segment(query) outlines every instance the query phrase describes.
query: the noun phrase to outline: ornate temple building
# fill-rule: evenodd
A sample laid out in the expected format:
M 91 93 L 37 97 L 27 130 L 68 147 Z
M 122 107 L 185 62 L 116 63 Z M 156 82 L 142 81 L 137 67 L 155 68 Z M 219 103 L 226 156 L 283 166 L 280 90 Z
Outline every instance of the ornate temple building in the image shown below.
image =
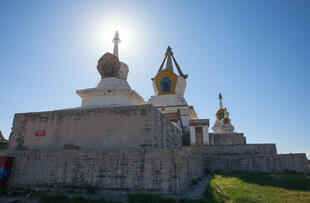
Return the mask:
M 8 142 L 4 137 L 2 134 L 1 130 L 0 133 L 0 148 L 2 148 L 7 147 L 8 143 Z
M 184 96 L 188 75 L 183 73 L 170 46 L 166 51 L 163 61 L 156 75 L 152 80 L 155 94 L 146 102 L 136 91 L 132 90 L 127 80 L 129 69 L 128 65 L 121 61 L 118 53 L 119 35 L 117 31 L 113 39 L 114 45 L 113 54 L 108 52 L 99 58 L 97 68 L 101 78 L 96 87 L 75 91 L 82 99 L 80 107 L 68 109 L 41 112 L 21 113 L 15 114 L 11 133 L 9 139 L 8 148 L 0 150 L 0 156 L 14 158 L 8 184 L 15 187 L 22 186 L 32 187 L 45 186 L 55 187 L 72 186 L 96 186 L 106 190 L 129 191 L 140 191 L 166 193 L 181 193 L 190 187 L 192 180 L 196 180 L 203 176 L 205 171 L 216 172 L 246 171 L 257 172 L 278 172 L 291 171 L 309 173 L 308 162 L 305 153 L 289 154 L 277 154 L 276 144 L 247 144 L 243 133 L 234 132 L 234 127 L 231 123 L 228 110 L 223 106 L 223 96 L 219 94 L 219 108 L 216 113 L 216 120 L 212 128 L 213 132 L 209 132 L 209 119 L 199 119 L 193 106 L 189 105 Z
M 183 73 L 176 60 L 172 51 L 171 47 L 169 46 L 165 54 L 165 57 L 154 79 L 153 77 L 152 79 L 155 95 L 150 98 L 148 102 L 158 109 L 164 116 L 177 126 L 182 131 L 183 135 L 183 145 L 198 144 L 198 145 L 209 144 L 208 130 L 209 124 L 209 119 L 198 119 L 198 117 L 193 106 L 189 106 L 187 102 L 184 97 L 184 93 L 186 88 L 186 80 L 188 76 Z M 179 75 L 174 72 L 173 63 L 174 63 Z M 166 62 L 165 70 L 163 68 Z

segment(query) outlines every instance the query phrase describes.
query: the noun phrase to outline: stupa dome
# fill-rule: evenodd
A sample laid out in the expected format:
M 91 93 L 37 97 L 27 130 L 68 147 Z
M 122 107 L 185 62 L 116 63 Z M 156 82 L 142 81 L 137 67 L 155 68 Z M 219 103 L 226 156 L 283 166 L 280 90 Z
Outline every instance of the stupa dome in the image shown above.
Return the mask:
M 117 77 L 124 80 L 127 80 L 127 78 L 129 70 L 128 65 L 122 62 L 120 62 L 120 68 L 118 72 Z

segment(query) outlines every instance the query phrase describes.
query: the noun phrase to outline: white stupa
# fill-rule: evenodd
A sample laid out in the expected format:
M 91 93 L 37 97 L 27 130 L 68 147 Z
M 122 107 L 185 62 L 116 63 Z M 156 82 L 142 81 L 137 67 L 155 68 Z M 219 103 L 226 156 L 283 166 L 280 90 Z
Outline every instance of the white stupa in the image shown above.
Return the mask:
M 233 133 L 234 131 L 234 127 L 231 123 L 231 119 L 229 117 L 229 113 L 226 108 L 223 108 L 223 104 L 222 102 L 223 98 L 221 92 L 219 95 L 219 109 L 216 114 L 216 121 L 213 127 L 212 128 L 214 132 L 214 133 L 218 134 Z
M 186 86 L 186 80 L 188 75 L 183 73 L 176 60 L 170 46 L 168 46 L 164 59 L 156 75 L 152 80 L 155 95 L 151 96 L 148 102 L 157 108 L 173 122 L 176 122 L 178 115 L 178 111 L 180 111 L 181 116 L 183 124 L 188 127 L 189 120 L 198 119 L 198 117 L 193 107 L 194 106 L 189 106 L 184 97 L 184 94 Z M 180 75 L 175 74 L 173 67 L 173 62 L 179 74 Z M 166 63 L 166 67 L 164 68 L 165 63 Z
M 145 103 L 143 99 L 136 91 L 132 90 L 127 81 L 127 77 L 129 69 L 125 63 L 119 61 L 118 52 L 118 45 L 120 42 L 118 31 L 113 39 L 114 45 L 114 49 L 113 54 L 108 52 L 101 57 L 98 61 L 97 68 L 101 76 L 101 79 L 96 88 L 91 88 L 80 90 L 75 91 L 82 99 L 82 107 L 110 106 L 120 106 L 139 105 Z

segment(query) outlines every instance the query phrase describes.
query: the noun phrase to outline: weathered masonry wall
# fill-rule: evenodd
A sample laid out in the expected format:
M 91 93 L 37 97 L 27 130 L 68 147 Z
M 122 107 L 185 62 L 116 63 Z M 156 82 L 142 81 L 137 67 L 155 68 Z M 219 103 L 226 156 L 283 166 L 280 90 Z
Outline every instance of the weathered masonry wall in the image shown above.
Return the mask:
M 231 133 L 221 134 L 209 133 L 209 141 L 210 145 L 237 145 L 246 144 L 246 138 L 243 133 Z
M 64 149 L 64 145 L 68 145 L 85 149 L 139 148 L 171 148 L 180 149 L 182 144 L 180 131 L 170 122 L 155 108 L 151 105 L 140 105 L 136 106 L 114 107 L 89 108 L 85 109 L 79 108 L 75 109 L 44 112 L 15 114 L 13 125 L 13 129 L 9 141 L 10 149 Z M 36 136 L 37 131 L 44 132 L 42 136 Z
M 309 173 L 309 168 L 307 162 L 306 156 L 303 152 L 299 154 L 287 154 L 267 155 L 235 156 L 209 157 L 205 157 L 205 164 L 207 169 L 211 172 L 218 172 L 216 171 L 225 172 L 241 171 L 256 172 L 279 173 L 287 171 L 293 171 L 303 173 Z
M 192 180 L 202 176 L 204 169 L 203 164 L 203 160 L 197 156 L 193 156 L 181 150 L 159 149 L 134 149 L 112 150 L 83 150 L 0 150 L 0 156 L 13 156 L 15 159 L 9 179 L 9 186 L 97 186 L 101 188 L 109 190 L 130 191 L 150 191 L 164 193 L 178 193 L 188 188 Z
M 305 153 L 295 154 L 277 154 L 276 148 L 275 144 L 247 144 L 245 145 L 233 145 L 211 146 L 189 146 L 183 147 L 183 150 L 191 154 L 203 157 L 204 161 L 204 165 L 207 170 L 211 172 L 230 172 L 237 171 L 260 172 L 277 172 L 294 171 L 304 173 L 309 173 L 308 162 Z
M 203 157 L 210 156 L 231 155 L 248 155 L 269 154 L 277 154 L 276 145 L 274 144 L 248 144 L 244 145 L 233 145 L 213 146 L 207 146 L 209 145 L 201 146 L 189 146 L 183 147 L 184 150 L 193 154 L 197 154 L 203 156 Z

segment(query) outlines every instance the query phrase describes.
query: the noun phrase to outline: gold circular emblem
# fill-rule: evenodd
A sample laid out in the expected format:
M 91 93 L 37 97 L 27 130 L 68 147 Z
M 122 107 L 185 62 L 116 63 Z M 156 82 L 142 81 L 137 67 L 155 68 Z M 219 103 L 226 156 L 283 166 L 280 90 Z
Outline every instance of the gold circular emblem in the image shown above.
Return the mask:
M 158 92 L 159 95 L 171 94 L 175 94 L 175 89 L 178 77 L 177 76 L 173 71 L 166 69 L 165 69 L 161 71 L 157 73 L 157 74 L 155 77 L 155 82 Z
M 230 119 L 228 118 L 224 118 L 223 121 L 224 124 L 230 124 Z
M 223 109 L 219 109 L 216 114 L 217 119 L 219 120 L 223 119 L 225 114 L 225 110 Z

